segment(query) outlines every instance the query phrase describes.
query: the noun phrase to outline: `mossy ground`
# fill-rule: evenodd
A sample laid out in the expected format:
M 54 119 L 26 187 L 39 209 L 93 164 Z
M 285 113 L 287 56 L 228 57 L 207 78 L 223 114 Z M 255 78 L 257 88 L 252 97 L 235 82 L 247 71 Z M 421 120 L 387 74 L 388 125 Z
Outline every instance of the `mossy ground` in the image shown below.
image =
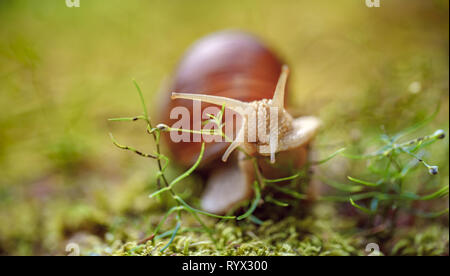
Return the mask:
M 338 228 L 344 226 L 345 222 L 333 216 L 331 210 L 321 210 L 303 219 L 290 216 L 277 222 L 267 221 L 261 225 L 257 225 L 247 222 L 238 224 L 229 222 L 221 222 L 215 225 L 217 236 L 216 245 L 211 241 L 208 235 L 191 233 L 179 235 L 165 252 L 159 252 L 168 241 L 168 239 L 163 239 L 141 245 L 129 242 L 113 253 L 120 255 L 214 255 L 237 256 L 290 256 L 301 255 L 305 256 L 316 255 L 359 255 L 364 254 L 364 247 L 361 238 L 338 233 Z
M 245 221 L 241 222 L 219 221 L 212 219 L 206 220 L 210 225 L 214 225 L 215 233 L 215 244 L 196 221 L 188 217 L 183 220 L 183 226 L 169 247 L 162 251 L 170 239 L 170 233 L 161 238 L 145 241 L 145 234 L 136 232 L 139 227 L 131 229 L 122 228 L 116 232 L 106 232 L 103 239 L 99 239 L 98 235 L 86 233 L 75 236 L 68 242 L 75 242 L 81 246 L 82 255 L 146 256 L 158 256 L 162 255 L 175 256 L 208 256 L 212 255 L 227 256 L 365 256 L 373 252 L 365 248 L 371 243 L 376 243 L 380 245 L 381 255 L 449 255 L 449 246 L 448 227 L 438 223 L 419 223 L 417 228 L 403 227 L 396 229 L 394 236 L 387 241 L 380 242 L 376 237 L 357 227 L 354 219 L 337 215 L 336 210 L 328 204 L 317 204 L 306 217 L 300 218 L 290 215 L 279 221 L 275 222 L 269 220 L 260 225 Z M 128 236 L 129 242 L 124 242 L 128 239 L 115 239 L 134 232 L 135 236 Z
M 63 1 L 16 0 L 0 2 L 0 255 L 66 255 L 66 245 L 76 241 L 84 255 L 366 255 L 365 246 L 372 241 L 378 243 L 384 255 L 448 255 L 448 215 L 435 219 L 417 219 L 400 224 L 390 236 L 373 233 L 373 227 L 361 220 L 362 214 L 349 210 L 349 203 L 315 202 L 300 215 L 280 213 L 260 226 L 248 221 L 236 222 L 205 219 L 216 231 L 217 247 L 204 232 L 190 231 L 180 233 L 163 254 L 160 250 L 170 237 L 136 245 L 150 235 L 167 209 L 173 202 L 147 198 L 156 188 L 155 178 L 157 170 L 154 162 L 117 149 L 110 142 L 107 132 L 113 132 L 118 140 L 150 153 L 155 148 L 140 122 L 129 124 L 108 122 L 107 118 L 139 115 L 141 111 L 138 97 L 131 81 L 135 78 L 142 87 L 155 123 L 160 104 L 158 91 L 163 79 L 170 75 L 183 53 L 192 42 L 204 35 L 223 29 L 242 29 L 262 37 L 288 64 L 292 70 L 289 86 L 290 92 L 288 101 L 294 115 L 316 115 L 324 122 L 314 145 L 319 159 L 344 146 L 361 153 L 373 150 L 382 133 L 394 134 L 422 120 L 434 111 L 440 101 L 440 110 L 435 119 L 410 138 L 432 133 L 437 129 L 449 130 L 448 65 L 448 0 L 429 1 L 409 0 L 382 1 L 382 8 L 367 8 L 362 1 L 283 1 L 261 0 L 229 1 L 162 1 L 82 0 L 80 8 L 67 8 Z M 408 190 L 430 192 L 449 183 L 449 143 L 447 138 L 424 151 L 424 158 L 440 168 L 440 174 L 432 177 L 422 168 L 415 170 L 405 180 Z M 347 182 L 347 175 L 370 179 L 366 163 L 338 157 L 319 168 L 312 182 L 332 181 Z M 178 192 L 196 207 L 203 187 L 201 178 L 195 175 L 177 185 Z M 414 207 L 430 211 L 448 208 L 448 197 Z M 187 213 L 183 218 L 182 229 L 200 226 Z M 171 178 L 183 171 L 172 162 L 167 176 Z M 333 196 L 337 191 L 327 187 L 319 192 Z M 172 216 L 161 232 L 174 228 Z

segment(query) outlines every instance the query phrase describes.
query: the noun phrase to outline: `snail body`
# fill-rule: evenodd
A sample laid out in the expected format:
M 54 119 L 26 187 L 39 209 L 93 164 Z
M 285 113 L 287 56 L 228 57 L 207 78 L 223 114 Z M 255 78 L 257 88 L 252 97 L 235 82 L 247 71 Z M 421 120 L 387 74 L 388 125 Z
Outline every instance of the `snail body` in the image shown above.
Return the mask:
M 171 95 L 172 101 L 168 108 L 183 106 L 192 110 L 192 101 L 199 101 L 208 105 L 225 106 L 226 112 L 233 112 L 239 115 L 238 129 L 231 143 L 208 143 L 205 152 L 206 163 L 215 165 L 207 166 L 207 184 L 202 199 L 202 208 L 208 212 L 223 214 L 241 202 L 251 197 L 253 183 L 258 177 L 252 160 L 256 160 L 256 164 L 264 177 L 270 178 L 287 176 L 284 168 L 290 167 L 301 168 L 308 160 L 308 146 L 320 124 L 316 117 L 305 117 L 293 118 L 285 109 L 286 84 L 289 71 L 287 67 L 280 62 L 273 53 L 254 37 L 233 31 L 215 34 L 200 41 L 190 50 L 180 65 L 175 76 Z M 177 143 L 169 142 L 169 146 L 181 164 L 191 165 L 198 155 L 201 144 L 197 142 Z M 213 163 L 221 157 L 222 163 Z M 168 118 L 165 123 L 172 125 Z M 239 147 L 242 151 L 234 151 Z

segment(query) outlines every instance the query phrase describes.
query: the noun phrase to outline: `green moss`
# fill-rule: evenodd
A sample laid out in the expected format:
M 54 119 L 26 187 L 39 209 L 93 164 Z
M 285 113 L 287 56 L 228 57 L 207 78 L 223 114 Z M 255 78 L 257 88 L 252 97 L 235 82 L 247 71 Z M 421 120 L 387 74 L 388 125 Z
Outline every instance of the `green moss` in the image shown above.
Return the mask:
M 310 216 L 300 219 L 290 215 L 279 222 L 267 221 L 260 225 L 256 225 L 248 221 L 241 223 L 222 221 L 215 224 L 215 231 L 216 245 L 212 242 L 206 233 L 186 232 L 176 236 L 173 243 L 162 253 L 161 249 L 169 242 L 169 237 L 148 242 L 144 245 L 139 245 L 135 242 L 128 242 L 111 254 L 116 255 L 214 255 L 237 256 L 261 256 L 272 255 L 279 256 L 302 255 L 359 255 L 363 254 L 362 242 L 360 238 L 339 233 L 337 227 L 342 226 L 345 220 L 339 219 L 333 215 L 333 210 L 327 206 L 318 206 Z M 351 222 L 347 221 L 347 227 L 352 226 Z
M 449 254 L 449 229 L 438 225 L 434 225 L 428 227 L 421 231 L 415 230 L 403 233 L 404 237 L 401 238 L 393 247 L 391 253 L 394 255 L 426 256 L 447 255 Z

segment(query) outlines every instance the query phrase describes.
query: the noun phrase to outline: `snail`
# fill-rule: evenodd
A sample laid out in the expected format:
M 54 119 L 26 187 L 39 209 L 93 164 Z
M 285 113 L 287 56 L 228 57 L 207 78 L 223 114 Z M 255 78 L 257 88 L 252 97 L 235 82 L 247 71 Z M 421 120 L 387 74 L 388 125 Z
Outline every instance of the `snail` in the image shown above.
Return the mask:
M 285 108 L 286 88 L 289 68 L 281 62 L 276 55 L 254 36 L 242 32 L 226 31 L 210 35 L 202 39 L 192 46 L 180 63 L 173 79 L 170 96 L 172 100 L 162 112 L 163 122 L 171 126 L 177 119 L 170 115 L 173 108 L 182 106 L 193 112 L 193 101 L 201 101 L 201 111 L 212 105 L 218 107 L 225 106 L 226 112 L 238 114 L 236 122 L 237 133 L 231 137 L 233 141 L 215 142 L 207 143 L 201 168 L 206 176 L 206 187 L 201 200 L 202 209 L 215 214 L 224 214 L 242 202 L 249 199 L 253 192 L 252 186 L 257 177 L 253 161 L 248 156 L 256 157 L 256 162 L 262 175 L 268 178 L 287 177 L 286 167 L 300 168 L 308 161 L 309 145 L 320 125 L 320 120 L 311 116 L 293 118 Z M 194 163 L 200 150 L 201 141 L 173 142 L 169 137 L 168 142 L 169 148 L 180 164 L 188 166 Z M 191 113 L 192 130 L 201 126 L 201 118 Z M 235 151 L 239 146 L 243 151 Z

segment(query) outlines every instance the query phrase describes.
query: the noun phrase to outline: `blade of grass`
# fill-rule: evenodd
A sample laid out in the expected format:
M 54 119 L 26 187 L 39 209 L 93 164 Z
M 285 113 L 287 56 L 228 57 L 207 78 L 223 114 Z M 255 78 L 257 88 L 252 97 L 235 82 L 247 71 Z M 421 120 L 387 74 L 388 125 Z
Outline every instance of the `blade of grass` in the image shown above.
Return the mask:
M 363 159 L 368 159 L 377 157 L 388 154 L 392 149 L 392 147 L 391 145 L 387 145 L 374 152 L 368 154 L 360 155 L 349 154 L 341 152 L 340 156 L 341 155 L 347 158 L 352 159 L 360 160 Z
M 269 186 L 275 189 L 276 190 L 288 195 L 301 200 L 305 200 L 309 197 L 307 195 L 299 193 L 290 189 L 284 187 L 280 187 L 269 182 L 268 184 L 267 182 L 267 186 Z
M 150 125 L 149 118 L 148 114 L 144 97 L 142 92 L 140 88 L 140 87 L 135 79 L 132 80 L 138 92 L 140 99 L 144 114 L 145 119 Z M 150 127 L 151 129 L 151 124 Z
M 170 209 L 166 213 L 155 229 L 153 233 L 155 234 L 153 235 L 157 235 L 159 231 L 167 219 L 169 215 L 176 211 L 182 210 L 183 208 L 183 206 L 175 206 Z
M 449 185 L 446 185 L 437 191 L 431 194 L 419 197 L 419 200 L 423 200 L 422 201 L 435 199 L 447 196 L 449 193 Z
M 217 242 L 215 238 L 213 236 L 214 231 L 207 226 L 206 225 L 197 214 L 196 212 L 191 212 L 193 211 L 188 210 L 200 224 L 207 233 L 214 244 L 217 244 Z
M 145 120 L 145 117 L 141 115 L 133 117 L 129 117 L 113 118 L 108 119 L 108 121 L 136 121 L 140 119 Z
M 263 221 L 253 215 L 250 215 L 249 218 L 250 221 L 256 224 L 261 225 L 264 223 Z
M 171 238 L 167 244 L 160 250 L 160 252 L 164 252 L 172 243 L 181 225 L 182 224 L 178 221 L 176 226 L 174 230 L 173 231 Z
M 232 219 L 237 218 L 234 216 L 222 216 L 210 213 L 194 208 L 189 205 L 182 199 L 178 196 L 174 196 L 175 199 L 179 202 L 186 208 L 193 212 L 216 218 L 225 219 Z
M 388 195 L 380 192 L 366 192 L 368 193 L 363 193 L 355 194 L 351 195 L 352 199 L 355 200 L 361 200 L 369 198 L 376 197 L 380 200 L 384 200 L 391 199 L 391 196 Z M 327 201 L 342 202 L 346 202 L 349 200 L 348 196 L 323 196 L 318 199 L 319 200 Z
M 332 159 L 343 152 L 344 150 L 345 152 L 346 148 L 342 148 L 338 150 L 333 153 L 324 159 L 319 161 L 315 161 L 311 163 L 314 165 L 319 165 L 325 163 L 330 160 Z
M 278 200 L 270 196 L 266 196 L 264 200 L 267 202 L 272 203 L 278 206 L 285 207 L 289 206 L 289 204 Z
M 374 183 L 358 179 L 348 176 L 347 178 L 351 181 L 355 182 L 356 183 L 371 187 L 376 187 L 382 184 L 382 182 L 378 183 Z
M 275 179 L 267 179 L 265 178 L 263 179 L 265 183 L 273 183 L 280 182 L 284 181 L 291 180 L 298 178 L 303 173 L 299 172 L 294 175 L 287 177 Z
M 179 176 L 175 179 L 166 187 L 164 187 L 153 193 L 148 197 L 153 197 L 162 193 L 163 192 L 170 190 L 174 187 L 173 186 L 182 180 L 190 175 L 199 165 L 203 157 L 204 152 L 205 148 L 205 143 L 202 143 L 202 145 L 200 153 L 194 165 L 181 175 Z
M 355 203 L 353 199 L 350 196 L 349 200 L 352 206 L 358 209 L 367 214 L 374 214 L 374 211 L 371 210 L 361 206 Z
M 144 153 L 132 147 L 127 146 L 119 144 L 117 140 L 115 139 L 111 133 L 109 134 L 110 138 L 115 146 L 119 148 L 124 150 L 128 150 L 133 152 L 140 156 L 148 158 L 156 159 L 158 158 L 154 155 Z
M 253 213 L 257 206 L 261 198 L 261 195 L 259 186 L 257 181 L 255 181 L 254 184 L 255 196 L 249 209 L 242 215 L 238 217 L 237 216 L 237 220 L 242 220 L 248 217 Z
M 436 117 L 440 110 L 441 102 L 442 101 L 438 101 L 438 104 L 435 110 L 430 116 L 408 128 L 407 128 L 403 131 L 400 132 L 392 137 L 393 141 L 395 141 L 404 136 L 424 126 L 430 122 Z
M 323 178 L 324 177 L 319 177 L 319 178 L 322 182 L 323 183 L 332 187 L 338 190 L 345 192 L 356 193 L 362 191 L 364 188 L 361 186 L 353 185 L 349 185 L 341 183 L 327 179 Z
M 449 208 L 447 208 L 441 211 L 432 212 L 424 213 L 417 213 L 416 215 L 420 217 L 427 218 L 436 218 L 438 217 L 449 213 Z

